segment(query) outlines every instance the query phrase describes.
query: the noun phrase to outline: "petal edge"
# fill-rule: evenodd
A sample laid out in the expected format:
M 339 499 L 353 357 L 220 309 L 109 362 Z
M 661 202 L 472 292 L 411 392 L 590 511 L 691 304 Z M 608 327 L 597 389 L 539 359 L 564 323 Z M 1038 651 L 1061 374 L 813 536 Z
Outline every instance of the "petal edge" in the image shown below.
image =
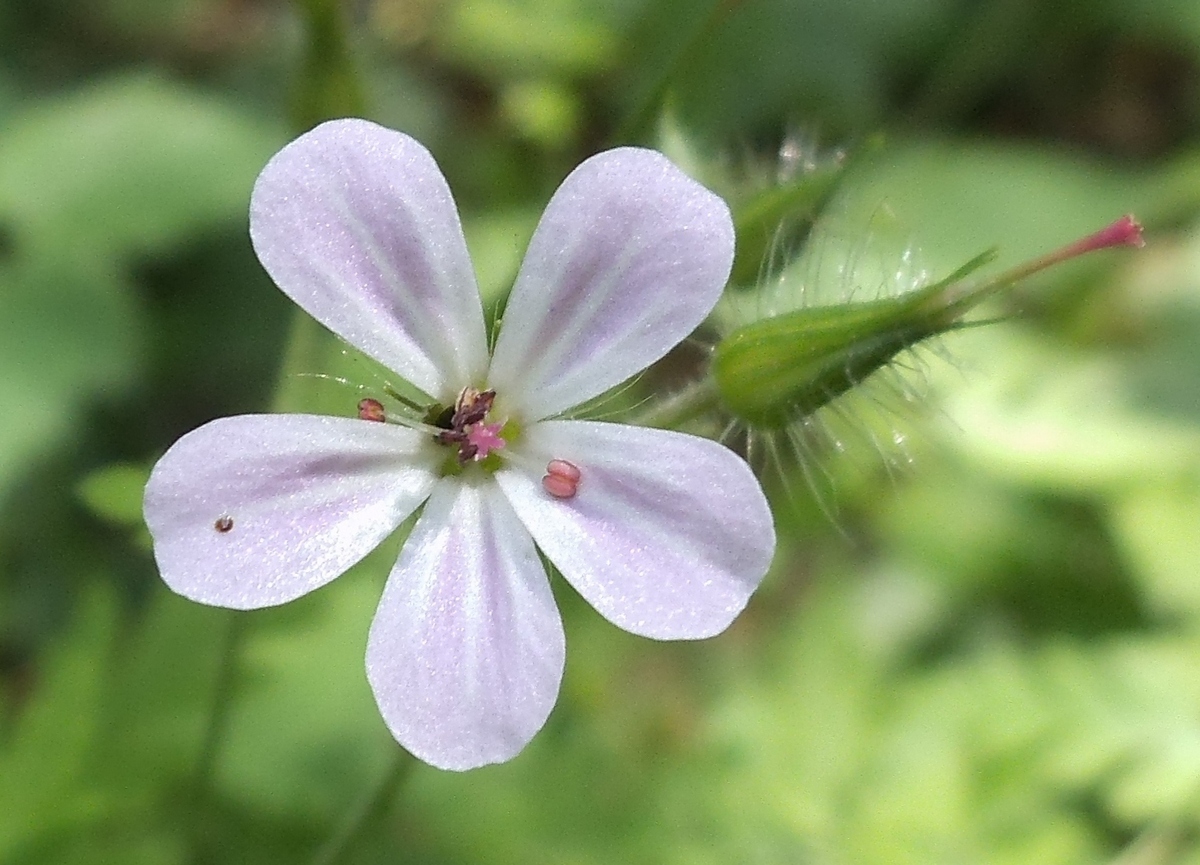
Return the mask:
M 541 550 L 585 599 L 614 624 L 633 633 L 657 639 L 701 639 L 722 632 L 741 611 L 766 573 L 774 551 L 775 537 L 771 512 L 756 478 L 743 460 L 722 445 L 698 437 L 661 430 L 587 421 L 545 421 L 532 427 L 520 444 L 533 465 L 554 458 L 570 460 L 581 472 L 576 496 L 562 500 L 543 491 L 538 473 L 515 467 L 497 471 L 497 481 Z
M 710 313 L 725 286 L 733 261 L 734 229 L 726 202 L 692 179 L 657 151 L 626 147 L 601 153 L 583 162 L 563 182 L 550 201 L 536 229 L 511 294 L 494 351 L 488 382 L 530 422 L 548 417 L 585 402 L 643 370 L 688 336 Z
M 287 145 L 269 161 L 256 182 L 251 198 L 250 234 L 259 261 L 284 293 L 330 330 L 437 399 L 450 400 L 466 385 L 479 382 L 487 368 L 487 343 L 480 298 L 453 197 L 431 153 L 410 137 L 362 119 L 329 120 Z
M 383 718 L 396 740 L 421 760 L 440 768 L 460 771 L 509 760 L 542 728 L 557 698 L 566 654 L 561 620 L 533 542 L 498 489 L 488 481 L 475 486 L 444 478 L 436 487 L 393 569 L 371 626 L 367 655 L 367 674 Z
M 425 499 L 434 483 L 435 456 L 418 433 L 399 427 L 350 419 L 304 415 L 246 415 L 215 420 L 181 437 L 156 464 L 144 492 L 144 515 L 153 539 L 154 553 L 163 580 L 177 593 L 201 603 L 240 609 L 279 605 L 324 585 L 355 564 L 383 540 Z

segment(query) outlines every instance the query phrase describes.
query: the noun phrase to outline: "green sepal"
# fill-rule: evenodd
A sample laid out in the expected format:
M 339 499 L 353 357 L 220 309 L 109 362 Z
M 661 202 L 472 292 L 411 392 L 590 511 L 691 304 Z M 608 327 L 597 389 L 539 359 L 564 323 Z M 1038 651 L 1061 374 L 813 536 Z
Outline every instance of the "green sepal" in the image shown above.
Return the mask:
M 893 359 L 898 353 L 940 333 L 953 329 L 964 311 L 964 298 L 975 294 L 956 290 L 960 281 L 995 258 L 994 250 L 976 257 L 943 280 L 902 296 L 865 302 L 811 307 L 753 322 L 733 332 L 716 347 L 711 370 L 724 406 L 742 420 L 762 427 L 779 427 L 813 412 L 859 384 Z

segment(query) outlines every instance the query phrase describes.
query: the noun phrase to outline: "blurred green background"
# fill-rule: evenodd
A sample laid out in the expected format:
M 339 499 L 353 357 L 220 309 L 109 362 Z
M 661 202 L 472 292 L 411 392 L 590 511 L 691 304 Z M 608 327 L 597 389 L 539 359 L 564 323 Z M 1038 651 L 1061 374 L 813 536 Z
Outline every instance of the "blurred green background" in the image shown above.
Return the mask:
M 955 335 L 905 358 L 912 403 L 854 394 L 827 413 L 827 433 L 798 470 L 770 473 L 781 543 L 774 570 L 733 629 L 703 644 L 658 644 L 618 632 L 560 584 L 569 654 L 563 694 L 546 728 L 514 762 L 459 776 L 417 765 L 344 850 L 343 862 L 510 863 L 1200 863 L 1200 77 L 1200 5 L 1192 0 L 318 0 L 0 0 L 0 863 L 309 862 L 388 772 L 396 749 L 376 712 L 362 669 L 367 627 L 397 541 L 327 588 L 284 608 L 235 616 L 175 598 L 158 581 L 140 519 L 140 488 L 150 465 L 180 434 L 215 416 L 287 405 L 351 414 L 357 394 L 295 371 L 369 378 L 365 366 L 302 326 L 256 262 L 247 238 L 248 191 L 265 160 L 299 130 L 325 116 L 358 112 L 418 137 L 435 153 L 457 196 L 485 295 L 503 294 L 544 200 L 580 158 L 618 142 L 657 145 L 741 209 L 789 178 L 845 163 L 797 268 L 837 274 L 804 291 L 867 298 L 906 287 L 914 272 L 940 276 L 993 244 L 1011 264 L 1134 211 L 1149 228 L 1144 251 L 1103 253 L 1025 284 L 997 312 L 1016 319 Z M 789 285 L 788 255 L 775 247 L 760 273 Z

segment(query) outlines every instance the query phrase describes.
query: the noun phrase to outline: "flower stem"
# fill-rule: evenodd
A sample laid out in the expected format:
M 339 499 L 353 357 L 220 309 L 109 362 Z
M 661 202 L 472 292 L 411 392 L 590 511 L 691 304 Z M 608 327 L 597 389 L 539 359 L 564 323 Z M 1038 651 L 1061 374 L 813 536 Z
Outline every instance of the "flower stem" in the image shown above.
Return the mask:
M 200 863 L 211 861 L 210 843 L 207 832 L 211 784 L 218 753 L 229 726 L 231 703 L 230 696 L 234 687 L 241 647 L 245 639 L 247 618 L 236 610 L 222 610 L 225 627 L 221 639 L 220 656 L 207 717 L 191 782 L 191 799 L 189 824 L 191 841 L 189 862 Z
M 311 861 L 313 865 L 333 865 L 344 860 L 345 856 L 368 828 L 381 816 L 391 802 L 399 788 L 411 773 L 415 760 L 405 751 L 397 746 L 392 763 L 376 783 L 345 817 L 335 832 L 319 850 Z
M 339 117 L 362 116 L 365 112 L 364 87 L 351 44 L 345 6 L 340 0 L 295 0 L 303 20 L 306 44 L 302 70 L 293 99 L 292 114 L 296 129 L 306 131 L 322 121 Z
M 223 611 L 226 620 L 217 675 L 212 692 L 212 700 L 193 776 L 194 788 L 199 792 L 206 790 L 210 782 L 219 748 L 229 724 L 230 696 L 236 675 L 237 663 L 245 633 L 245 617 L 235 610 Z
M 1168 823 L 1149 826 L 1137 836 L 1111 861 L 1111 865 L 1161 865 L 1174 860 L 1181 847 L 1180 830 Z
M 292 105 L 293 125 L 301 132 L 328 118 L 365 114 L 362 80 L 355 62 L 343 5 L 339 0 L 294 0 L 305 30 L 306 50 Z M 221 656 L 211 704 L 192 780 L 195 799 L 202 804 L 210 786 L 215 764 L 230 721 L 231 702 L 241 650 L 247 631 L 247 618 L 238 611 L 225 612 L 226 624 L 221 647 Z M 310 393 L 297 373 L 313 371 L 321 366 L 329 346 L 329 336 L 319 324 L 298 308 L 293 317 L 271 407 L 275 412 L 295 412 L 305 409 Z M 192 853 L 196 861 L 205 861 L 203 822 L 194 820 L 197 839 Z M 340 853 L 335 849 L 329 858 L 317 860 L 333 862 Z
M 637 101 L 632 109 L 620 124 L 613 137 L 614 144 L 643 143 L 653 134 L 654 123 L 667 100 L 672 84 L 686 72 L 686 68 L 700 48 L 741 0 L 714 0 L 702 17 L 694 23 L 669 60 L 665 69 L 655 81 L 651 89 Z
M 306 131 L 321 122 L 332 118 L 364 115 L 366 111 L 365 91 L 354 55 L 344 4 L 338 0 L 293 0 L 302 21 L 305 40 L 304 64 L 298 75 L 292 106 L 292 122 L 297 131 Z M 271 408 L 276 412 L 296 412 L 304 409 L 308 390 L 297 374 L 314 372 L 322 366 L 329 343 L 328 333 L 303 310 L 297 308 L 294 312 L 279 378 Z

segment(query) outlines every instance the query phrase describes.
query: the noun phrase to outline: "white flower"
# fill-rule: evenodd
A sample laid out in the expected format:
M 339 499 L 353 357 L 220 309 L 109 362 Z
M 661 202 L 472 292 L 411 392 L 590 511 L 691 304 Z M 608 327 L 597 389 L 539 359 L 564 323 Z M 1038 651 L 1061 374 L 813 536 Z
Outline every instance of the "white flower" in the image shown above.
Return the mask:
M 251 237 L 260 261 L 285 293 L 341 338 L 379 360 L 447 410 L 434 422 L 379 423 L 363 418 L 255 414 L 216 420 L 182 437 L 158 462 L 145 491 L 145 513 L 161 575 L 174 591 L 203 603 L 243 609 L 280 604 L 320 587 L 350 568 L 425 503 L 388 581 L 370 631 L 366 671 L 384 719 L 398 742 L 435 767 L 465 769 L 510 759 L 541 729 L 556 699 L 564 666 L 564 634 L 538 549 L 599 612 L 622 629 L 657 639 L 696 639 L 720 633 L 741 610 L 768 568 L 775 542 L 770 510 L 744 461 L 713 441 L 668 431 L 554 418 L 622 382 L 664 355 L 704 319 L 721 294 L 733 257 L 733 229 L 726 205 L 653 151 L 623 147 L 588 159 L 566 179 L 545 210 L 520 271 L 491 357 L 476 283 L 451 194 L 431 155 L 413 139 L 363 120 L 326 122 L 282 149 L 261 172 L 251 202 Z

